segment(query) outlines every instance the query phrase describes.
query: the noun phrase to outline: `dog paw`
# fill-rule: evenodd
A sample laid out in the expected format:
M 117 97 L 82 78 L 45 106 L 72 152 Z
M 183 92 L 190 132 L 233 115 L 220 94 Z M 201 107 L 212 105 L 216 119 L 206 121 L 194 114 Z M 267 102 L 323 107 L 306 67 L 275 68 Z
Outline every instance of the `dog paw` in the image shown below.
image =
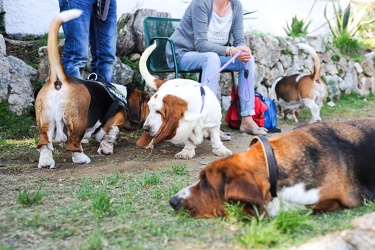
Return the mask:
M 194 157 L 195 155 L 195 150 L 189 150 L 183 149 L 183 150 L 176 154 L 175 154 L 174 158 L 179 159 L 183 159 L 188 160 Z
M 39 149 L 40 155 L 39 159 L 38 168 L 55 168 L 55 162 L 53 158 L 52 150 L 46 145 L 44 145 Z
M 90 163 L 91 161 L 91 159 L 86 155 L 82 152 L 73 152 L 72 159 L 73 163 L 79 164 Z
M 100 146 L 97 151 L 100 154 L 109 155 L 113 154 L 114 145 L 114 141 L 111 142 L 106 140 L 102 140 L 100 143 Z
M 218 156 L 223 157 L 229 156 L 233 154 L 232 153 L 231 150 L 230 150 L 225 147 L 220 147 L 222 148 L 214 149 L 213 148 L 213 153 Z

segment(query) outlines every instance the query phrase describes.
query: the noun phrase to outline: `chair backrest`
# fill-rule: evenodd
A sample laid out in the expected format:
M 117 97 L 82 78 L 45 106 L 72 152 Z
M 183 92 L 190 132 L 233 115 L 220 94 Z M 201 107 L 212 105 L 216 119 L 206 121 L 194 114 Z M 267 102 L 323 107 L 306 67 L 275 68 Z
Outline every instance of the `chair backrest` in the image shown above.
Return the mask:
M 156 17 L 146 17 L 144 20 L 144 27 L 146 47 L 150 46 L 152 39 L 156 39 L 157 43 L 157 47 L 150 56 L 148 65 L 151 71 L 158 73 L 169 72 L 174 72 L 174 69 L 169 69 L 166 63 L 165 48 L 168 42 L 168 38 L 171 36 L 178 25 L 181 19 L 172 18 Z

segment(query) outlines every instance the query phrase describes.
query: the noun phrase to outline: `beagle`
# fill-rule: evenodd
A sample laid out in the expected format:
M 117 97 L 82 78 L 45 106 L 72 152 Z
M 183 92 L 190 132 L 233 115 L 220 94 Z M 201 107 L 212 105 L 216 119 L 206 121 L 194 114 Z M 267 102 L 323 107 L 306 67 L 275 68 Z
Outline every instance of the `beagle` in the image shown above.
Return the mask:
M 184 144 L 184 149 L 175 155 L 175 158 L 186 159 L 192 159 L 195 155 L 195 148 L 203 141 L 204 137 L 210 137 L 214 154 L 222 157 L 230 155 L 232 152 L 224 146 L 220 139 L 220 129 L 222 113 L 220 104 L 213 92 L 206 86 L 202 86 L 196 81 L 185 79 L 175 79 L 167 81 L 157 79 L 150 74 L 147 68 L 146 62 L 148 57 L 156 47 L 156 42 L 145 50 L 141 57 L 139 65 L 141 74 L 147 86 L 157 91 L 148 101 L 149 113 L 143 126 L 144 132 L 141 137 L 137 142 L 137 145 L 143 147 L 151 147 L 166 140 L 175 144 Z
M 320 114 L 320 110 L 327 95 L 326 85 L 320 77 L 320 60 L 315 50 L 306 44 L 298 43 L 297 46 L 310 54 L 314 61 L 314 69 L 311 75 L 299 74 L 295 74 L 291 76 L 285 76 L 278 80 L 273 86 L 276 97 L 276 101 L 278 109 L 279 118 L 284 118 L 285 114 L 289 117 L 295 120 L 296 124 L 298 120 L 296 116 L 305 106 L 309 109 L 312 115 L 310 123 L 321 121 Z
M 147 94 L 137 90 L 132 90 L 128 91 L 126 87 L 118 84 L 113 84 L 116 92 L 122 94 L 126 99 L 128 108 L 127 110 L 118 106 L 113 106 L 114 100 L 108 90 L 96 81 L 88 80 L 83 80 L 69 76 L 65 72 L 61 63 L 58 47 L 58 35 L 59 29 L 62 23 L 81 16 L 81 11 L 75 9 L 59 13 L 54 19 L 51 24 L 48 36 L 48 58 L 50 65 L 50 73 L 49 80 L 42 88 L 38 94 L 35 102 L 36 120 L 39 131 L 39 141 L 36 147 L 40 153 L 38 168 L 55 168 L 55 163 L 52 153 L 54 149 L 53 144 L 53 139 L 57 143 L 65 145 L 67 150 L 72 152 L 72 159 L 74 163 L 90 163 L 91 161 L 89 157 L 83 153 L 81 142 L 83 138 L 89 138 L 93 135 L 100 142 L 99 153 L 108 154 L 112 154 L 114 143 L 118 135 L 119 131 L 132 132 L 142 127 L 148 111 L 147 101 L 150 99 Z M 112 106 L 112 112 L 108 112 Z
M 360 206 L 365 199 L 375 199 L 375 119 L 360 119 L 346 122 L 323 122 L 303 125 L 291 131 L 269 139 L 269 143 L 273 156 L 270 161 L 263 142 L 258 141 L 252 144 L 247 151 L 214 161 L 202 170 L 198 181 L 193 185 L 183 189 L 170 199 L 170 204 L 175 211 L 186 209 L 193 217 L 202 218 L 222 216 L 227 214 L 224 204 L 232 202 L 241 202 L 244 206 L 243 211 L 250 215 L 256 215 L 256 210 L 269 216 L 276 216 L 280 210 L 302 209 L 307 207 L 312 208 L 314 212 L 328 212 Z

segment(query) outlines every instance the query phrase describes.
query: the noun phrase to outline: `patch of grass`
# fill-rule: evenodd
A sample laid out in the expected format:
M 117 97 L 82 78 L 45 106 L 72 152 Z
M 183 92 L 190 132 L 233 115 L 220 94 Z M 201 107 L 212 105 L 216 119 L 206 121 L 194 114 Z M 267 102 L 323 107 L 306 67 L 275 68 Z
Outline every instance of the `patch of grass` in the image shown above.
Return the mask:
M 275 226 L 281 233 L 288 234 L 295 232 L 301 231 L 307 229 L 311 229 L 312 225 L 310 221 L 311 219 L 311 215 L 312 211 L 304 212 L 301 211 L 297 209 L 298 210 L 288 211 L 280 211 L 280 212 L 273 220 L 275 224 Z
M 177 175 L 186 175 L 188 174 L 187 169 L 187 164 L 181 164 L 173 163 L 170 168 L 171 172 Z
M 107 213 L 109 213 L 110 207 L 110 197 L 108 193 L 104 188 L 100 187 L 96 192 L 94 192 L 91 198 L 92 199 L 91 208 L 92 212 L 94 213 L 95 217 L 100 217 Z
M 143 187 L 155 185 L 159 184 L 160 180 L 160 174 L 161 173 L 157 172 L 144 171 L 142 177 L 141 176 L 140 182 Z
M 21 189 L 23 190 L 19 191 L 18 198 L 18 200 L 22 205 L 29 206 L 39 203 L 40 203 L 43 198 L 44 195 L 41 189 L 41 184 L 37 192 L 33 194 L 28 192 L 26 189 Z
M 264 220 L 260 220 L 260 221 L 255 218 L 251 218 L 250 223 L 244 225 L 240 236 L 236 237 L 237 241 L 242 245 L 248 248 L 253 248 L 257 249 L 262 248 L 270 248 L 276 245 L 280 241 L 281 235 L 279 231 L 276 228 L 274 223 L 268 223 Z
M 95 230 L 87 240 L 81 247 L 82 250 L 92 250 L 103 249 L 104 245 L 105 246 L 103 237 L 103 233 L 99 230 Z
M 9 108 L 9 104 L 5 101 L 0 103 L 0 145 L 3 140 L 13 139 L 17 139 L 34 138 L 37 133 L 37 129 L 36 125 L 35 118 L 29 115 L 23 115 L 19 116 L 11 112 Z
M 334 38 L 333 41 L 334 46 L 338 48 L 339 49 L 341 53 L 346 54 L 353 56 L 357 56 L 358 54 L 358 52 L 362 47 L 358 40 L 354 39 L 344 32 L 344 33 L 339 36 Z

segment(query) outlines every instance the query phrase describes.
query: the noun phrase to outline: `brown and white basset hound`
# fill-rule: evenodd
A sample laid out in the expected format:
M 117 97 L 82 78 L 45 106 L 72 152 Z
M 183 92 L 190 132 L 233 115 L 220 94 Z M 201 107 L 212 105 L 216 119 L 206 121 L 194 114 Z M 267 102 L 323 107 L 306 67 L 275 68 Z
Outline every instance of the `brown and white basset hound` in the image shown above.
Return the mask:
M 301 74 L 295 74 L 290 76 L 286 76 L 279 79 L 277 81 L 273 86 L 276 97 L 276 101 L 278 109 L 278 118 L 284 118 L 285 116 L 298 122 L 296 115 L 306 106 L 310 111 L 312 116 L 310 123 L 321 121 L 320 114 L 320 110 L 327 95 L 326 85 L 320 76 L 320 60 L 315 50 L 307 44 L 299 43 L 296 45 L 310 54 L 314 61 L 314 69 L 311 75 Z
M 312 208 L 314 212 L 327 212 L 360 206 L 366 198 L 375 199 L 375 119 L 361 119 L 345 122 L 323 122 L 304 125 L 284 134 L 268 139 L 274 156 L 275 166 L 274 175 L 275 179 L 271 178 L 272 169 L 267 166 L 264 145 L 259 141 L 252 144 L 246 152 L 237 153 L 225 158 L 216 160 L 202 170 L 198 182 L 183 189 L 170 199 L 170 204 L 176 212 L 181 209 L 187 209 L 193 217 L 202 218 L 224 216 L 227 212 L 224 207 L 224 203 L 239 202 L 244 205 L 243 211 L 254 216 L 256 208 L 260 214 L 264 213 L 269 216 L 275 216 L 281 210 L 303 209 L 307 207 Z
M 80 10 L 68 10 L 70 11 L 62 12 L 55 17 L 51 24 L 48 36 L 48 57 L 50 65 L 50 73 L 49 80 L 42 88 L 38 94 L 35 103 L 36 119 L 40 137 L 37 145 L 40 155 L 38 166 L 40 168 L 44 167 L 55 168 L 55 163 L 52 153 L 54 149 L 52 140 L 63 145 L 67 142 L 66 149 L 72 152 L 72 159 L 74 163 L 88 163 L 91 161 L 89 157 L 83 153 L 83 149 L 81 143 L 82 139 L 89 138 L 93 135 L 100 142 L 99 153 L 108 154 L 112 154 L 114 143 L 118 135 L 119 131 L 132 132 L 141 128 L 148 113 L 147 101 L 149 100 L 149 95 L 138 90 L 129 90 L 124 86 L 116 84 L 112 84 L 113 88 L 125 97 L 128 106 L 128 110 L 113 105 L 114 101 L 109 92 L 103 85 L 95 81 L 87 80 L 83 80 L 67 75 L 62 66 L 58 49 L 58 35 L 59 29 L 62 23 L 78 17 L 82 14 Z M 112 107 L 114 107 L 111 113 L 107 113 Z
M 230 155 L 231 151 L 224 146 L 220 139 L 220 129 L 222 113 L 220 103 L 212 91 L 206 86 L 201 87 L 199 83 L 195 81 L 187 79 L 175 79 L 167 81 L 157 79 L 150 74 L 147 68 L 146 62 L 148 57 L 156 47 L 156 42 L 147 48 L 142 54 L 139 65 L 141 74 L 147 86 L 157 91 L 148 101 L 149 113 L 143 127 L 144 131 L 141 137 L 137 142 L 137 145 L 143 147 L 151 147 L 166 140 L 174 144 L 184 144 L 184 149 L 175 155 L 175 158 L 190 159 L 195 156 L 195 148 L 203 141 L 205 136 L 209 136 L 211 141 L 214 154 L 222 157 Z

